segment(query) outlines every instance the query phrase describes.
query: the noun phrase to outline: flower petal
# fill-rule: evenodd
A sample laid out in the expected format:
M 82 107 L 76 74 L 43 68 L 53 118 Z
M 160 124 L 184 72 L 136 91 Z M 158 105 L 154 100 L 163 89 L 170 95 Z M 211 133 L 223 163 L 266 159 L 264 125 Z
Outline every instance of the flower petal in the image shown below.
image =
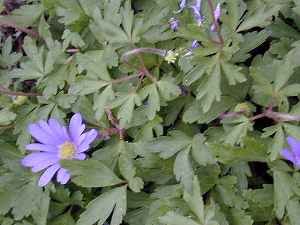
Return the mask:
M 56 157 L 56 154 L 52 153 L 40 152 L 36 153 L 32 153 L 28 155 L 24 158 L 21 160 L 21 164 L 26 167 L 31 167 L 36 165 L 42 161 L 47 160 L 45 159 Z
M 47 122 L 43 121 L 39 121 L 38 124 L 44 131 L 45 132 L 50 136 L 51 136 L 54 141 L 58 144 L 61 144 L 65 142 L 65 139 L 61 138 L 60 137 L 60 136 L 56 134 L 55 130 L 52 129 Z
M 56 152 L 58 151 L 57 147 L 56 147 L 52 145 L 48 145 L 36 143 L 32 143 L 34 144 L 29 144 L 25 146 L 26 149 L 32 151 L 36 151 L 51 152 Z
M 80 154 L 76 154 L 73 158 L 79 160 L 85 160 L 86 156 L 86 154 L 82 153 L 78 153 Z
M 60 168 L 57 175 L 57 182 L 59 182 L 61 184 L 65 184 L 69 181 L 71 176 L 70 177 L 70 173 L 65 169 L 64 168 Z
M 78 147 L 78 151 L 76 152 L 80 153 L 85 151 L 89 149 L 89 145 L 95 140 L 98 134 L 98 132 L 94 129 L 90 130 L 90 131 L 85 133 L 85 138 L 82 142 Z
M 289 136 L 288 138 L 287 136 L 287 141 L 290 146 L 292 151 L 296 154 L 300 156 L 300 141 L 299 141 L 293 137 Z
M 73 115 L 70 121 L 69 128 L 69 133 L 72 140 L 75 144 L 78 144 L 79 142 L 79 138 L 83 131 L 84 131 L 86 125 L 82 124 L 82 118 L 80 114 L 81 113 L 77 113 Z
M 47 158 L 47 159 L 42 161 L 37 164 L 34 165 L 31 170 L 33 171 L 31 172 L 38 172 L 45 169 L 46 168 L 54 164 L 58 163 L 60 159 L 57 157 L 55 156 L 51 158 Z
M 54 139 L 53 139 L 51 135 L 50 135 L 45 131 L 37 124 L 31 124 L 28 126 L 28 130 L 31 135 L 38 141 L 41 143 L 51 145 L 58 145 L 57 141 Z
M 69 138 L 64 131 L 65 127 L 61 126 L 59 122 L 56 120 L 52 118 L 51 117 L 48 121 L 50 127 L 54 132 L 57 135 L 63 140 L 65 141 L 70 139 Z
M 283 158 L 292 162 L 295 163 L 295 157 L 293 153 L 289 150 L 288 149 L 285 149 L 281 150 L 280 154 Z
M 38 184 L 41 188 L 42 187 L 48 184 L 51 180 L 57 171 L 59 170 L 60 166 L 59 164 L 55 164 L 51 166 L 42 174 L 42 175 L 39 180 Z

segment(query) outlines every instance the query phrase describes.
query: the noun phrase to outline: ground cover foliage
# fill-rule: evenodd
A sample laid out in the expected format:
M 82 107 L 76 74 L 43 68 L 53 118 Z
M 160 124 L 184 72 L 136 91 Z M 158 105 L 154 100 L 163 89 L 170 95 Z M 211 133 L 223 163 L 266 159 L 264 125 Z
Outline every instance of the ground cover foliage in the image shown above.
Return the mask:
M 202 0 L 200 11 L 195 4 L 200 1 L 154 0 L 6 0 L 0 0 L 1 51 L 0 64 L 0 224 L 5 225 L 91 225 L 95 224 L 164 225 L 300 225 L 300 179 L 298 154 L 293 164 L 280 155 L 281 151 L 288 147 L 287 136 L 300 140 L 300 103 L 298 97 L 300 93 L 300 0 Z M 39 187 L 38 182 L 43 171 L 35 173 L 21 165 L 21 161 L 28 153 L 25 146 L 35 142 L 28 130 L 29 125 L 42 120 L 54 119 L 67 126 L 74 113 L 80 113 L 88 129 L 96 129 L 99 135 L 86 153 L 88 157 L 84 160 L 63 159 L 58 163 L 72 175 L 70 181 L 64 185 L 58 183 L 55 177 L 46 187 Z M 221 13 L 218 19 L 215 9 L 219 3 Z

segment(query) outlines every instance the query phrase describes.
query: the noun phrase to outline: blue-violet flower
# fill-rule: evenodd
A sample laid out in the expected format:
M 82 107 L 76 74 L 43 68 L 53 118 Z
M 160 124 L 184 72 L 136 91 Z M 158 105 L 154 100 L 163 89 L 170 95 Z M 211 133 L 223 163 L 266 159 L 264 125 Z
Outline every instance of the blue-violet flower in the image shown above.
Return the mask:
M 211 31 L 215 32 L 217 28 L 215 23 L 218 23 L 219 23 L 219 22 L 221 15 L 221 5 L 222 4 L 218 3 L 214 11 L 214 18 L 215 24 L 214 22 L 213 25 L 211 27 Z
M 294 138 L 290 136 L 287 139 L 287 141 L 289 145 L 290 148 L 288 150 L 287 148 L 282 150 L 281 151 L 280 153 L 283 158 L 292 162 L 296 168 L 300 169 L 300 141 L 299 141 Z
M 196 0 L 194 5 L 191 6 L 191 8 L 193 12 L 193 14 L 198 25 L 199 26 L 201 26 L 204 20 L 204 18 L 201 14 L 201 0 Z
M 179 4 L 179 8 L 178 13 L 182 12 L 186 6 L 186 0 L 181 0 Z
M 177 19 L 173 17 L 169 20 L 170 27 L 172 31 L 173 30 L 175 33 L 178 29 L 180 24 L 178 19 Z
M 29 125 L 28 128 L 29 132 L 38 143 L 34 143 L 26 145 L 26 149 L 33 152 L 22 159 L 21 164 L 26 167 L 31 167 L 32 172 L 39 172 L 45 169 L 39 180 L 38 185 L 42 187 L 48 184 L 57 172 L 57 181 L 61 184 L 66 184 L 70 179 L 70 175 L 68 171 L 60 166 L 60 160 L 84 160 L 86 156 L 85 152 L 89 149 L 90 145 L 95 139 L 97 136 L 98 132 L 94 129 L 84 133 L 85 128 L 80 113 L 76 113 L 72 117 L 68 128 L 61 126 L 57 120 L 51 118 L 47 121 L 41 121 Z

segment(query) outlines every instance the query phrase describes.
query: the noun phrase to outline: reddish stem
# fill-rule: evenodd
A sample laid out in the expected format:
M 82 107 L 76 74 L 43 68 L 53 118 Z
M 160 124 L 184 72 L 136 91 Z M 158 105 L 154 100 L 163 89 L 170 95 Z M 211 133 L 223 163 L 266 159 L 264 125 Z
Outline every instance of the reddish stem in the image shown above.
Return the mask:
M 29 93 L 14 91 L 12 91 L 8 89 L 1 85 L 0 86 L 0 93 L 11 96 L 42 96 L 42 94 L 36 93 Z
M 5 27 L 11 27 L 17 30 L 25 33 L 34 38 L 38 38 L 39 36 L 38 32 L 34 31 L 34 30 L 22 27 L 19 26 L 14 23 L 7 21 L 1 21 L 0 24 L 0 26 Z

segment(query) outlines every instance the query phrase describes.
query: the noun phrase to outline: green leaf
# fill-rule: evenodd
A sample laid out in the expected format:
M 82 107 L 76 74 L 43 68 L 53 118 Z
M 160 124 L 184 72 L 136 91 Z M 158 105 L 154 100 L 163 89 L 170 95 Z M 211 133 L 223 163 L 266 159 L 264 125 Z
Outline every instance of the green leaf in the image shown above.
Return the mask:
M 35 22 L 38 21 L 39 18 L 43 12 L 43 8 L 41 4 L 26 4 L 17 9 L 14 10 L 11 15 L 1 16 L 0 17 L 0 23 L 11 23 L 16 24 L 22 27 L 26 27 L 34 25 Z
M 251 53 L 250 55 L 249 52 L 255 49 L 263 44 L 269 37 L 271 33 L 268 31 L 264 30 L 257 32 L 258 31 L 250 32 L 246 33 L 243 37 L 244 41 L 240 44 L 240 48 L 239 49 L 233 56 L 231 60 L 234 62 L 242 62 L 251 57 Z M 233 1 L 235 0 L 231 0 Z
M 221 65 L 223 71 L 229 83 L 229 85 L 236 85 L 237 83 L 241 83 L 246 81 L 247 80 L 244 74 L 239 71 L 243 68 L 224 62 Z
M 197 134 L 199 135 L 195 135 L 192 142 L 192 156 L 193 158 L 199 165 L 206 166 L 210 164 L 215 164 L 216 162 L 210 150 L 206 144 L 204 143 L 205 139 L 203 135 L 201 134 Z
M 174 212 L 170 211 L 165 215 L 159 218 L 159 221 L 164 224 L 173 225 L 183 225 L 181 224 L 190 225 L 200 225 L 193 220 L 187 217 L 185 217 Z
M 276 73 L 276 77 L 274 85 L 275 91 L 279 91 L 287 82 L 292 75 L 293 75 L 294 71 L 294 67 L 289 60 L 286 60 L 282 62 L 278 62 L 278 64 L 280 64 Z
M 79 220 L 77 221 L 77 225 L 92 225 L 98 222 L 98 224 L 104 224 L 112 212 L 112 216 L 110 224 L 113 225 L 118 225 L 122 223 L 122 219 L 126 212 L 126 186 L 116 188 L 109 191 L 105 192 L 98 197 L 88 203 L 86 210 L 80 216 Z
M 227 144 L 233 145 L 238 144 L 243 144 L 243 141 L 244 139 L 247 135 L 248 129 L 249 131 L 253 130 L 251 121 L 246 117 L 244 116 L 239 116 L 241 117 L 230 119 L 232 118 L 226 119 L 225 118 L 222 122 L 226 133 L 224 138 L 224 142 Z
M 95 112 L 95 118 L 100 120 L 103 116 L 105 113 L 105 108 L 110 102 L 114 100 L 115 97 L 114 94 L 112 87 L 112 85 L 108 85 L 105 89 L 98 94 L 95 94 L 94 97 L 94 102 L 93 109 Z
M 267 161 L 267 147 L 265 142 L 256 138 L 251 138 L 247 137 L 244 141 L 244 146 L 242 147 L 234 147 L 230 145 L 212 144 L 209 143 L 208 145 L 210 149 L 217 159 L 217 161 L 227 164 L 235 162 L 246 161 L 252 161 L 263 162 Z
M 211 107 L 214 102 L 217 101 L 217 102 L 221 100 L 221 91 L 220 87 L 221 81 L 221 69 L 219 64 L 218 63 L 211 69 L 211 73 L 209 73 L 208 78 L 202 82 L 198 88 L 197 99 L 202 101 L 201 103 L 203 108 L 203 112 L 206 113 Z
M 285 208 L 286 208 L 290 198 L 291 198 L 293 194 L 291 184 L 292 186 L 293 182 L 292 177 L 288 174 L 284 172 L 279 171 L 275 171 L 273 172 L 274 182 L 274 207 L 276 215 L 279 219 L 283 218 L 285 212 Z
M 299 213 L 300 207 L 299 199 L 294 199 L 296 198 L 289 200 L 287 206 L 287 213 L 289 220 L 291 224 L 292 225 L 299 225 L 300 223 L 300 217 Z
M 268 19 L 271 17 L 278 14 L 278 13 L 282 6 L 280 4 L 276 4 L 268 8 L 266 5 L 263 5 L 251 14 L 248 13 L 248 14 L 243 22 L 239 27 L 237 31 L 239 32 L 243 31 L 248 30 L 254 27 L 264 27 L 272 22 Z
M 186 191 L 191 192 L 192 188 L 192 182 L 194 175 L 190 157 L 190 146 L 184 150 L 180 151 L 176 157 L 174 164 L 174 173 L 177 180 L 178 181 L 180 181 L 183 185 L 185 190 L 188 190 Z
M 83 54 L 81 53 L 76 54 L 76 60 L 81 70 L 86 70 L 87 74 L 88 77 L 94 79 L 100 79 L 106 81 L 112 80 L 111 79 L 109 73 L 108 73 L 106 64 L 104 60 L 104 51 L 102 50 L 96 50 L 92 51 L 88 51 Z
M 59 216 L 52 221 L 51 221 L 49 225 L 75 225 L 75 221 L 71 215 L 70 216 L 70 212 L 68 212 L 64 214 Z
M 109 85 L 109 82 L 101 80 L 84 79 L 80 79 L 74 83 L 71 87 L 69 91 L 70 94 L 77 95 L 86 95 L 94 93 L 96 93 L 101 89 L 106 86 L 111 87 L 107 85 Z
M 130 40 L 124 31 L 117 25 L 110 21 L 105 18 L 104 20 L 99 10 L 95 10 L 93 14 L 93 16 L 94 22 L 90 24 L 90 28 L 93 33 L 95 36 L 100 35 L 100 41 L 101 43 L 103 39 L 111 43 L 112 44 L 123 44 L 128 43 L 131 41 Z M 113 14 L 109 16 L 113 17 Z
M 145 148 L 153 152 L 158 152 L 163 159 L 166 159 L 171 157 L 177 153 L 179 151 L 187 147 L 191 142 L 191 138 L 187 136 L 182 132 L 178 131 L 174 131 L 169 135 L 171 136 L 166 136 L 160 137 L 151 141 L 147 143 L 146 144 Z
M 70 30 L 66 29 L 63 34 L 62 36 L 63 42 L 63 49 L 67 49 L 67 46 L 68 48 L 70 44 L 75 47 L 80 48 L 84 46 L 85 44 L 85 42 L 84 42 L 79 34 L 75 32 L 71 32 Z
M 135 93 L 131 93 L 126 95 L 121 96 L 109 105 L 109 107 L 113 109 L 114 108 L 119 107 L 117 117 L 120 121 L 121 128 L 122 127 L 124 127 L 132 121 L 133 114 L 135 106 L 135 105 L 139 106 L 142 104 L 141 101 L 140 97 Z
M 158 89 L 160 93 L 161 96 L 167 101 L 173 100 L 174 99 L 179 96 L 181 92 L 179 87 L 175 84 L 173 79 L 169 78 L 164 78 L 166 79 L 161 79 L 161 80 L 157 82 Z
M 199 182 L 197 177 L 195 176 L 193 179 L 192 186 L 192 190 L 190 193 L 186 191 L 185 190 L 183 198 L 186 201 L 190 208 L 197 217 L 200 223 L 200 224 L 204 224 L 205 220 L 204 215 L 204 204 L 203 199 L 201 193 L 202 193 L 200 187 Z
M 14 113 L 5 108 L 3 109 L 1 109 L 0 112 L 0 125 L 4 126 L 7 125 L 11 124 L 11 122 L 13 122 L 16 118 L 17 115 Z
M 220 101 L 213 104 L 208 112 L 204 112 L 201 104 L 201 100 L 197 100 L 193 101 L 183 114 L 183 121 L 189 123 L 193 123 L 197 121 L 200 124 L 204 123 L 208 123 L 219 117 L 222 112 L 226 112 L 228 110 L 236 104 L 236 100 L 234 98 L 227 96 L 222 96 Z
M 69 160 L 65 160 L 61 162 L 61 165 L 65 168 L 69 170 L 72 176 L 72 181 L 78 185 L 84 187 L 102 187 L 111 186 L 122 183 L 122 180 L 117 177 L 112 171 L 101 162 L 96 160 L 92 160 L 78 161 L 74 160 L 70 161 Z
M 156 84 L 153 84 L 146 86 L 141 90 L 139 94 L 143 100 L 147 98 L 147 106 L 145 107 L 145 111 L 148 118 L 150 120 L 154 119 L 154 118 L 156 114 L 160 109 L 160 98 L 159 93 L 157 89 L 157 85 Z
M 126 148 L 126 143 L 122 142 L 119 144 L 120 148 L 119 151 L 121 151 L 118 162 L 119 168 L 121 174 L 128 182 L 129 187 L 132 191 L 136 192 L 140 192 L 144 185 L 143 180 L 139 177 L 136 176 L 136 168 L 133 161 L 136 156 L 134 155 L 136 154 L 130 154 L 130 153 Z M 127 145 L 128 148 L 130 146 L 128 145 Z

